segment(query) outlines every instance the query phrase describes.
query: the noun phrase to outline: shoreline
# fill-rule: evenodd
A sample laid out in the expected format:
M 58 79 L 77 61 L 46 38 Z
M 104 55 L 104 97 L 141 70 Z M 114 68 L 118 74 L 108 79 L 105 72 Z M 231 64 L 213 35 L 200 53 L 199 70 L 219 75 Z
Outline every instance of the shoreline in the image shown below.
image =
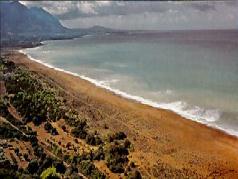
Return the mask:
M 44 65 L 44 64 L 31 60 L 25 55 L 18 52 L 14 52 L 10 56 L 17 65 L 22 65 L 37 73 L 45 76 L 64 89 L 70 94 L 75 96 L 76 101 L 84 100 L 91 105 L 99 109 L 104 116 L 111 115 L 110 118 L 96 119 L 96 121 L 92 121 L 92 125 L 96 126 L 106 122 L 112 130 L 124 130 L 133 141 L 135 147 L 135 151 L 132 157 L 139 165 L 143 172 L 149 172 L 147 168 L 152 168 L 160 163 L 166 163 L 172 168 L 178 169 L 182 168 L 186 168 L 199 174 L 204 177 L 217 170 L 229 172 L 222 175 L 227 176 L 238 177 L 238 138 L 228 134 L 221 130 L 212 128 L 208 126 L 185 118 L 169 110 L 154 108 L 145 104 L 142 104 L 133 100 L 129 100 L 106 89 L 98 87 L 87 80 L 71 74 Z M 196 162 L 191 162 L 195 160 Z
M 159 103 L 142 97 L 129 94 L 118 89 L 110 88 L 112 87 L 103 84 L 99 81 L 83 75 L 62 69 L 41 61 L 32 57 L 23 50 L 25 49 L 21 49 L 17 51 L 27 56 L 30 60 L 34 61 L 52 69 L 55 70 L 69 74 L 84 80 L 88 81 L 88 82 L 93 84 L 97 87 L 104 89 L 114 94 L 126 99 L 132 100 L 135 102 L 152 107 L 158 109 L 162 109 L 170 111 L 175 113 L 188 120 L 190 120 L 199 123 L 216 130 L 220 130 L 220 131 L 225 133 L 225 134 L 233 136 L 238 137 L 238 131 L 233 131 L 235 130 L 225 128 L 216 124 L 209 124 L 206 119 L 203 120 L 198 117 L 195 115 L 190 114 L 185 111 L 181 110 L 178 109 L 169 103 Z M 40 46 L 35 46 L 37 47 L 31 47 L 33 48 L 37 48 Z M 44 45 L 44 42 L 42 42 L 42 45 Z

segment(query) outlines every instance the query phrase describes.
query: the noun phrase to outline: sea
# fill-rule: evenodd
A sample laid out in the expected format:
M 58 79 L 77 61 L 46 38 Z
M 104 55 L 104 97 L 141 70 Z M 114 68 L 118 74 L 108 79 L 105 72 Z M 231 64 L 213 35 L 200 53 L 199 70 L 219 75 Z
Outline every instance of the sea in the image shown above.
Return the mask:
M 44 41 L 42 46 L 21 50 L 32 59 L 53 68 L 73 74 L 89 81 L 100 87 L 105 88 L 117 94 L 129 99 L 158 108 L 169 109 L 185 117 L 189 120 L 193 120 L 224 131 L 232 135 L 238 136 L 238 30 L 199 30 L 195 31 L 134 31 L 88 35 L 79 38 L 68 40 L 60 40 Z

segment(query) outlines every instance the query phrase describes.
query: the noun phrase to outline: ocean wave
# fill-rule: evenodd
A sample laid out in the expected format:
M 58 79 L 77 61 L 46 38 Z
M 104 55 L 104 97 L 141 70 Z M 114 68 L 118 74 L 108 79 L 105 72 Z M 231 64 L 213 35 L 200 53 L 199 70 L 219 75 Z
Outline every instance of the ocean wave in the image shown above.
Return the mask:
M 48 50 L 45 50 L 41 52 L 44 54 L 48 54 L 52 51 Z
M 158 95 L 161 96 L 168 95 L 172 95 L 176 93 L 174 91 L 170 89 L 166 89 L 166 90 L 157 91 L 153 91 L 149 92 L 153 95 L 157 95 L 156 96 Z
M 98 82 L 102 85 L 109 86 L 112 84 L 114 84 L 120 81 L 119 79 L 112 79 L 110 80 L 106 80 L 100 81 Z
M 142 97 L 134 95 L 129 94 L 118 89 L 111 88 L 108 84 L 112 81 L 100 81 L 86 76 L 59 68 L 56 67 L 50 64 L 44 62 L 40 60 L 34 58 L 28 54 L 23 50 L 19 50 L 19 52 L 24 54 L 27 55 L 30 60 L 35 61 L 48 67 L 63 72 L 79 77 L 94 84 L 94 85 L 98 87 L 103 88 L 115 94 L 123 97 L 129 99 L 133 100 L 142 104 L 148 105 L 153 107 L 156 108 L 164 109 L 172 111 L 188 119 L 207 125 L 211 127 L 216 128 L 228 133 L 228 134 L 238 136 L 238 131 L 237 131 L 220 126 L 215 123 L 220 118 L 221 114 L 220 110 L 214 109 L 204 109 L 197 106 L 189 106 L 186 102 L 182 101 L 177 101 L 169 103 L 159 103 L 152 100 L 146 99 Z

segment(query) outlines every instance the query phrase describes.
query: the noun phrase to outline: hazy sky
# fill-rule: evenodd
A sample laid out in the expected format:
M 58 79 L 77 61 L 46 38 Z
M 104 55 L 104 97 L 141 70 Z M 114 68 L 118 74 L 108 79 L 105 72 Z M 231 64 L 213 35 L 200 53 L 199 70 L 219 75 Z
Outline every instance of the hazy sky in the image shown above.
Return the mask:
M 45 1 L 37 1 L 33 2 L 27 1 L 20 1 L 24 4 L 30 7 L 35 6 L 41 7 L 58 17 L 64 26 L 72 28 L 81 28 L 90 27 L 96 25 L 119 29 L 149 29 L 153 30 L 194 29 L 238 29 L 238 1 L 214 1 L 176 2 L 155 2 L 151 1 L 147 2 L 138 2 L 106 1 L 65 1 L 61 2 Z

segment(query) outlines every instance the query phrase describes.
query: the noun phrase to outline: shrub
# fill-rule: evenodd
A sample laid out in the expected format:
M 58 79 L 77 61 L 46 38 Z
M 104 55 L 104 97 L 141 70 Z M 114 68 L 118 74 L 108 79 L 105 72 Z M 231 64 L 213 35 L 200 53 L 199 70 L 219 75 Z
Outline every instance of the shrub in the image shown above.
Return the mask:
M 43 82 L 36 77 L 36 75 L 29 72 L 19 67 L 6 81 L 6 86 L 8 93 L 12 93 L 15 94 L 11 101 L 14 107 L 19 111 L 21 115 L 25 117 L 27 122 L 33 121 L 37 125 L 44 121 L 48 119 L 57 120 L 63 116 L 63 111 L 62 113 L 61 107 L 63 104 L 61 100 L 57 98 L 55 92 L 50 88 L 43 84 Z
M 93 159 L 96 160 L 104 160 L 105 156 L 104 151 L 102 146 L 99 146 L 98 150 L 94 153 Z
M 44 154 L 45 156 L 44 150 L 41 146 L 37 145 L 33 147 L 34 153 L 35 155 L 41 158 Z
M 85 175 L 90 176 L 90 178 L 105 179 L 105 175 L 99 171 L 91 161 L 87 160 L 83 160 L 80 164 L 80 168 L 82 173 Z
M 48 168 L 41 173 L 40 177 L 43 179 L 51 178 L 55 178 L 56 179 L 56 178 L 60 179 L 60 173 L 59 175 L 56 171 L 56 168 L 55 167 L 51 167 L 49 168 Z
M 44 129 L 49 132 L 53 127 L 52 126 L 49 122 L 46 122 L 44 126 Z
M 112 162 L 112 161 L 108 163 L 107 164 L 110 170 L 114 173 L 123 173 L 124 172 L 124 168 L 122 164 L 123 163 Z
M 59 161 L 55 163 L 55 167 L 57 172 L 60 173 L 65 173 L 66 169 L 66 168 L 62 161 L 59 162 Z
M 67 162 L 69 160 L 70 156 L 70 155 L 64 155 L 63 159 L 65 159 L 63 160 Z
M 123 132 L 118 132 L 114 134 L 116 135 L 115 136 L 114 139 L 118 140 L 122 140 L 126 138 L 127 137 L 125 133 Z
M 101 145 L 103 143 L 102 139 L 98 136 L 95 136 L 95 144 L 97 145 Z
M 3 123 L 2 125 L 1 123 L 0 130 L 0 137 L 3 138 L 16 138 L 20 140 L 24 140 L 27 141 L 26 135 L 25 137 L 20 131 L 19 131 L 14 128 L 9 124 L 7 123 Z
M 10 169 L 8 169 L 0 168 L 0 178 L 5 179 L 15 179 L 19 178 L 16 176 L 16 172 L 14 170 Z
M 57 128 L 55 128 L 47 121 L 44 126 L 44 128 L 45 130 L 53 135 L 58 135 L 58 131 L 55 129 Z
M 90 175 L 95 168 L 94 164 L 90 161 L 88 160 L 83 160 L 80 164 L 80 168 L 85 175 Z
M 74 129 L 72 129 L 71 133 L 76 137 L 78 137 L 82 139 L 85 139 L 87 135 L 87 129 L 88 127 L 86 121 L 79 121 L 77 125 Z
M 38 173 L 42 173 L 44 170 L 53 166 L 56 168 L 56 172 L 59 173 L 65 173 L 66 168 L 63 163 L 63 162 L 55 158 L 53 158 L 49 156 L 48 156 L 44 159 L 43 159 L 39 162 L 40 164 L 39 168 Z
M 142 179 L 142 177 L 139 171 L 137 170 L 133 170 L 135 171 L 132 171 L 128 173 L 126 178 L 129 179 Z
M 71 126 L 77 127 L 81 121 L 78 121 L 78 116 L 76 111 L 74 110 L 68 109 L 70 110 L 65 110 L 65 113 L 63 117 L 64 118 L 66 123 Z
M 27 169 L 29 172 L 29 173 L 33 174 L 37 172 L 39 167 L 38 161 L 37 160 L 33 160 L 29 162 Z
M 19 155 L 19 148 L 15 148 L 14 151 L 16 154 L 17 155 Z
M 15 93 L 19 90 L 23 91 L 36 92 L 37 90 L 42 88 L 42 86 L 40 82 L 35 77 L 34 79 L 34 75 L 27 71 L 22 68 L 17 68 L 14 72 L 14 74 L 10 76 L 11 77 L 6 80 L 6 86 L 9 93 Z
M 69 166 L 71 167 L 67 167 L 67 169 L 65 173 L 65 176 L 70 176 L 67 178 L 69 178 L 72 179 L 70 178 L 75 179 L 81 179 L 81 178 L 78 174 L 78 168 L 74 165 Z
M 117 132 L 114 134 L 108 135 L 108 140 L 109 142 L 113 142 L 115 140 L 122 140 L 126 138 L 127 137 L 125 133 L 123 132 Z
M 8 113 L 9 115 L 8 109 L 7 109 L 9 105 L 8 99 L 4 98 L 5 97 L 0 96 L 0 113 L 4 118 Z
M 28 155 L 26 152 L 23 156 L 26 161 L 28 161 L 29 160 Z
M 106 163 L 108 167 L 112 172 L 119 173 L 123 173 L 124 171 L 124 167 L 128 161 L 127 155 L 129 154 L 128 150 L 122 145 L 110 144 L 110 145 L 106 152 Z
M 90 145 L 98 145 L 102 144 L 102 141 L 100 137 L 96 135 L 88 134 L 86 137 L 86 143 Z
M 128 148 L 123 147 L 125 146 L 119 145 L 111 145 L 109 149 L 109 154 L 114 155 L 114 154 L 123 155 L 128 155 L 129 153 L 127 149 Z
M 131 144 L 131 143 L 127 138 L 124 142 L 124 147 L 126 148 L 130 148 Z
M 83 152 L 78 158 L 79 163 L 80 162 L 84 160 L 91 160 L 92 159 L 90 154 L 85 152 Z

